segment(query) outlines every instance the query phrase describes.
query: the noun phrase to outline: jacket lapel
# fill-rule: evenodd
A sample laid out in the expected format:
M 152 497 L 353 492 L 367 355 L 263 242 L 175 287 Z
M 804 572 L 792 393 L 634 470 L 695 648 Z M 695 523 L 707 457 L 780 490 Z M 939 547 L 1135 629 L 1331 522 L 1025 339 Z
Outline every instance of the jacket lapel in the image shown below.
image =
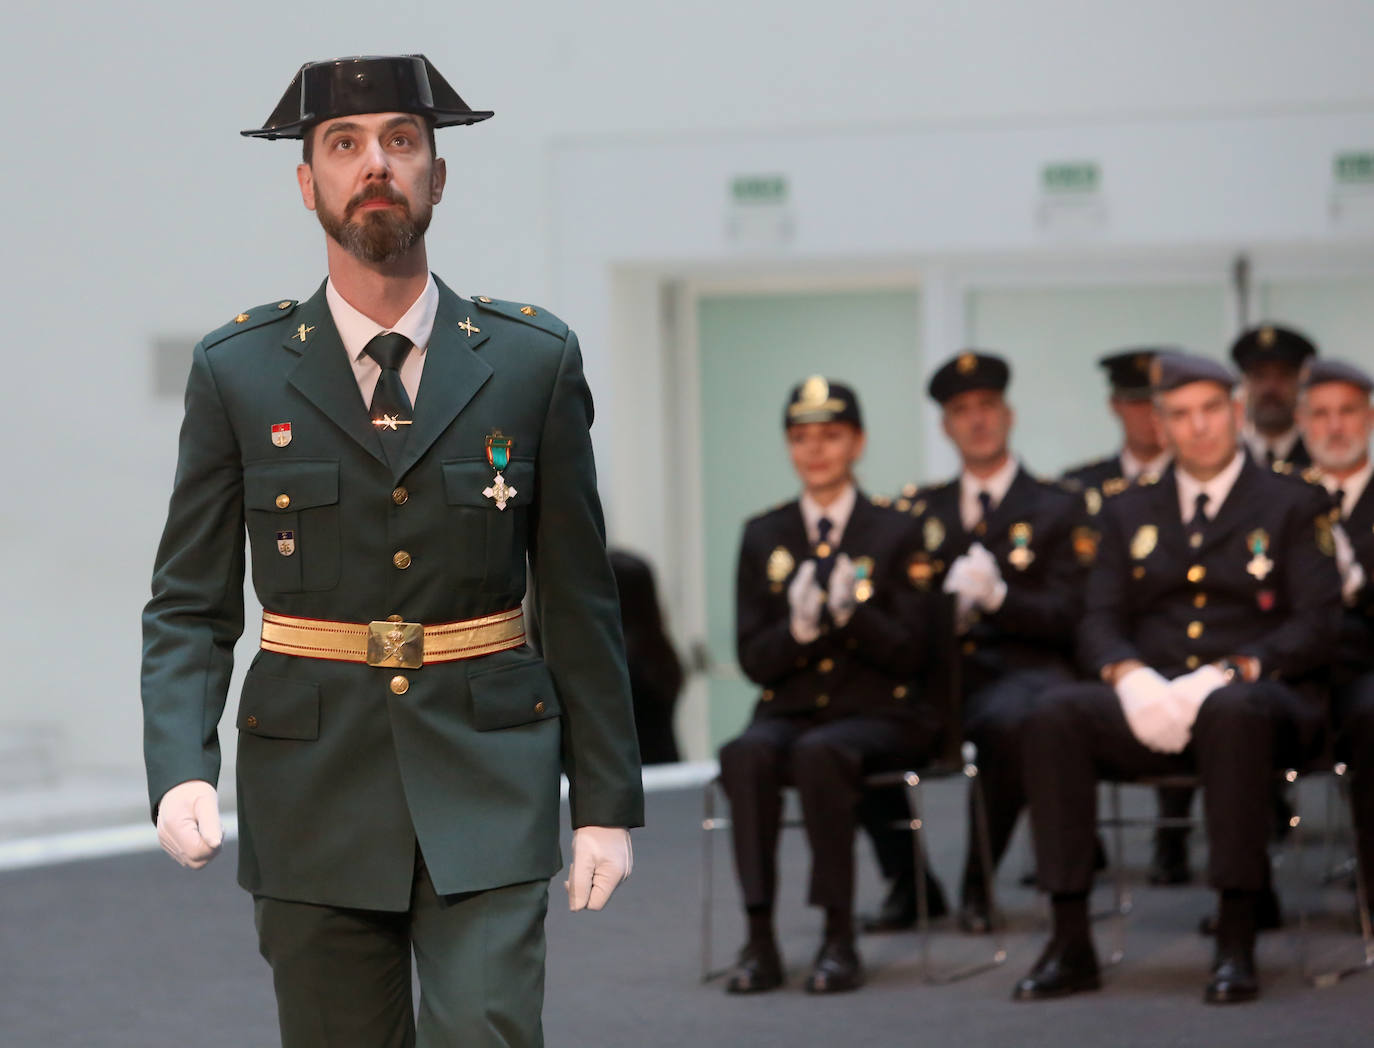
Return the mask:
M 298 322 L 283 342 L 283 348 L 300 357 L 300 361 L 288 376 L 288 382 L 347 435 L 382 463 L 387 463 L 379 437 L 371 423 L 354 374 L 329 310 L 323 282 L 315 295 L 299 305 L 292 319 Z
M 1008 534 L 1012 523 L 1019 522 L 1029 523 L 1037 507 L 1039 493 L 1033 479 L 1024 468 L 1018 467 L 1012 483 L 999 503 L 992 508 L 987 520 L 987 529 L 983 539 L 985 545 L 1001 535 Z
M 839 550 L 853 557 L 864 554 L 870 541 L 875 508 L 861 490 L 856 495 L 856 500 L 845 528 Z
M 402 450 L 396 474 L 398 478 L 417 462 L 493 374 L 493 369 L 473 351 L 490 337 L 478 325 L 483 322 L 481 314 L 474 320 L 464 301 L 436 278 L 440 299 L 414 409 L 413 422 Z
M 1204 531 L 1202 549 L 1211 549 L 1225 541 L 1246 519 L 1248 505 L 1260 467 L 1247 455 L 1241 469 L 1231 489 Z

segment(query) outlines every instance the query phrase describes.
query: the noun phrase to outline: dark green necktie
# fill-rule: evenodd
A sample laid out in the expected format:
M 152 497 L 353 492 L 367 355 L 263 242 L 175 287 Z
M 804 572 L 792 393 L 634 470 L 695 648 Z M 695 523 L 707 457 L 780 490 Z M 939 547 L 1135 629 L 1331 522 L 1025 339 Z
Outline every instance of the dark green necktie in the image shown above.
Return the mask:
M 403 445 L 412 415 L 412 405 L 401 378 L 400 368 L 412 346 L 410 340 L 400 333 L 390 332 L 377 335 L 366 346 L 364 352 L 380 365 L 381 371 L 370 406 L 370 416 L 380 436 L 384 451 L 393 465 Z

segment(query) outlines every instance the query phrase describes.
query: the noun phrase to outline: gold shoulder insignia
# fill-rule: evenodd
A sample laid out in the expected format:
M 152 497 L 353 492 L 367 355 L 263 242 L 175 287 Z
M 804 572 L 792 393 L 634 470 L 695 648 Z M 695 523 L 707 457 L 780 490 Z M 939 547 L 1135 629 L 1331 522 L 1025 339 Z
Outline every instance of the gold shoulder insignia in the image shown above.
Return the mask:
M 1137 478 L 1136 483 L 1141 486 L 1150 486 L 1156 484 L 1159 479 L 1159 474 L 1154 472 L 1143 473 Z
M 910 499 L 915 497 L 919 490 L 919 486 L 913 483 L 908 483 L 902 487 L 902 494 L 905 498 Z
M 1288 475 L 1292 474 L 1294 467 L 1292 462 L 1287 460 L 1279 459 L 1272 464 L 1272 470 L 1277 473 Z
M 876 506 L 885 508 L 890 507 L 892 501 L 888 496 L 876 495 L 871 498 L 871 502 Z
M 1310 484 L 1317 484 L 1321 482 L 1321 470 L 1315 466 L 1309 466 L 1301 472 L 1301 478 Z
M 909 498 L 902 497 L 896 500 L 893 505 L 897 511 L 905 513 L 909 511 L 911 504 Z
M 918 499 L 912 503 L 909 512 L 914 517 L 919 517 L 924 513 L 927 507 L 926 499 Z
M 1108 497 L 1117 495 L 1127 489 L 1129 483 L 1122 477 L 1112 477 L 1103 482 L 1101 488 L 1103 495 Z M 1142 478 L 1142 483 L 1153 483 L 1155 480 L 1145 481 Z M 1152 475 L 1156 480 L 1158 476 L 1152 474 Z
M 1084 492 L 1084 498 L 1087 511 L 1090 516 L 1096 516 L 1101 512 L 1103 501 L 1103 495 L 1095 488 L 1089 487 Z

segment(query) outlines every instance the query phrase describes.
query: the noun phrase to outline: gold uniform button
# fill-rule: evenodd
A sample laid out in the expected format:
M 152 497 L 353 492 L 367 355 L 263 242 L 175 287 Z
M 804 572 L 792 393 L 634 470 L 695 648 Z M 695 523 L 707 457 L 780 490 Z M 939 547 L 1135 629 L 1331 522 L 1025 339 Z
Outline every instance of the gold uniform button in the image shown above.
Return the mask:
M 395 675 L 390 682 L 390 690 L 397 695 L 404 695 L 410 687 L 410 683 L 407 677 L 403 675 Z
M 1200 664 L 1200 658 L 1196 655 L 1189 655 L 1185 661 L 1186 668 L 1190 670 L 1196 669 Z
M 1188 624 L 1186 632 L 1189 639 L 1196 639 L 1202 635 L 1204 631 L 1204 624 L 1199 621 L 1193 621 Z
M 290 300 L 284 300 L 278 303 L 277 309 L 284 310 L 289 308 L 292 304 Z
M 771 689 L 767 689 L 762 692 L 761 699 L 766 702 L 772 701 L 774 697 L 774 693 Z
M 411 565 L 412 561 L 411 555 L 406 550 L 400 550 L 395 553 L 392 559 L 395 567 L 402 570 L 406 569 Z
M 289 495 L 283 493 L 276 496 L 275 503 L 278 509 L 286 510 L 291 504 L 291 499 Z
M 403 486 L 394 489 L 391 496 L 395 505 L 399 506 L 403 505 L 407 502 L 409 497 L 408 490 Z
M 1194 595 L 1193 602 L 1194 607 L 1201 609 L 1207 605 L 1207 594 L 1200 592 Z
M 834 661 L 830 658 L 823 658 L 818 664 L 818 670 L 823 674 L 827 674 L 833 671 L 834 667 Z
M 825 694 L 820 694 L 816 700 L 816 705 L 821 708 L 828 706 L 830 702 L 829 696 Z
M 1136 566 L 1132 572 L 1133 577 L 1138 580 L 1145 578 L 1146 571 L 1143 566 Z
M 1206 569 L 1203 565 L 1195 564 L 1188 569 L 1187 576 L 1188 581 L 1194 583 L 1199 583 L 1206 577 Z
M 893 689 L 893 697 L 900 700 L 906 698 L 908 693 L 908 688 L 904 685 L 899 685 Z
M 976 643 L 972 641 L 965 641 L 960 648 L 964 655 L 972 655 L 976 650 Z
M 542 714 L 545 710 L 545 703 L 542 701 L 537 701 L 534 707 L 534 712 L 537 714 Z
M 256 728 L 259 722 L 256 716 L 250 715 L 245 718 L 244 724 L 247 728 L 252 729 Z

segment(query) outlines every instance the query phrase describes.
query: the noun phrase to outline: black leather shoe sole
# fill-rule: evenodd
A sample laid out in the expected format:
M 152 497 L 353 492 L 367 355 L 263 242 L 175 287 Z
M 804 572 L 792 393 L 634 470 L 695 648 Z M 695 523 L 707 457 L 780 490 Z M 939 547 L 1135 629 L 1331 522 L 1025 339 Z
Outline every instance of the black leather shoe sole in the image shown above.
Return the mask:
M 725 987 L 726 993 L 739 995 L 762 993 L 779 988 L 784 983 L 780 972 L 771 972 L 758 969 L 751 969 L 747 971 L 739 970 L 731 973 Z
M 862 969 L 844 969 L 826 968 L 813 970 L 808 976 L 804 985 L 805 991 L 810 994 L 827 994 L 849 992 L 859 989 L 864 983 Z
M 1256 982 L 1244 980 L 1214 980 L 1207 985 L 1204 995 L 1204 1001 L 1209 1004 L 1222 1004 L 1243 1003 L 1255 1000 L 1259 995 L 1259 988 Z
M 1012 997 L 1017 1001 L 1045 1000 L 1068 996 L 1077 993 L 1095 991 L 1101 988 L 1100 976 L 1097 971 L 1043 981 L 1033 976 L 1023 978 L 1014 989 Z

